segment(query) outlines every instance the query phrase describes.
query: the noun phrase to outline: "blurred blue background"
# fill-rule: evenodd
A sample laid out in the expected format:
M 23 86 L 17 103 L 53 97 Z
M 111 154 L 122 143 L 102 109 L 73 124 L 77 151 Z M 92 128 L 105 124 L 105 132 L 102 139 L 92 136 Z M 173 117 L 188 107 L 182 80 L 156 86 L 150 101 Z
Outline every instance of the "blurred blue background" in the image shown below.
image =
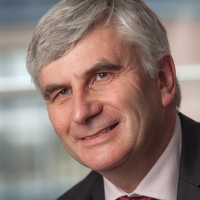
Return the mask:
M 62 146 L 55 133 L 49 121 L 44 101 L 36 91 L 26 70 L 25 62 L 27 47 L 34 29 L 38 21 L 46 11 L 58 2 L 58 0 L 0 0 L 0 200 L 54 200 L 87 174 L 89 170 L 79 164 L 71 158 Z M 166 1 L 156 0 L 146 0 L 145 2 L 157 13 L 167 29 L 173 55 L 177 69 L 177 73 L 180 80 L 183 93 L 183 98 L 181 111 L 196 120 L 200 121 L 200 16 L 200 0 L 170 0 Z

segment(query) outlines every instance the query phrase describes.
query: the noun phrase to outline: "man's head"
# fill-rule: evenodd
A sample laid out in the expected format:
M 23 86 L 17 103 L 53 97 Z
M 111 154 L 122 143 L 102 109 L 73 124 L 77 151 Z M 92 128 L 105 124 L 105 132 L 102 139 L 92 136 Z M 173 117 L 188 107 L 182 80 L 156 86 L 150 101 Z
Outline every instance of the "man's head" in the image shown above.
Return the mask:
M 152 165 L 165 148 L 172 134 L 175 118 L 176 106 L 180 104 L 179 91 L 176 100 L 174 100 L 176 91 L 176 76 L 173 61 L 171 57 L 165 29 L 161 24 L 154 13 L 142 2 L 138 0 L 115 0 L 111 1 L 87 0 L 65 0 L 58 4 L 41 20 L 34 34 L 28 53 L 27 64 L 30 74 L 46 100 L 50 119 L 56 132 L 67 151 L 77 160 L 84 165 L 103 173 L 117 167 L 124 163 L 131 163 L 139 168 L 148 162 Z
M 62 57 L 66 52 L 70 51 L 77 42 L 92 29 L 99 26 L 105 26 L 111 23 L 115 26 L 116 33 L 130 46 L 137 47 L 137 51 L 139 52 L 141 61 L 146 72 L 153 78 L 158 74 L 159 68 L 157 62 L 162 56 L 164 54 L 171 54 L 165 29 L 156 16 L 141 0 L 104 0 L 100 1 L 96 0 L 64 0 L 59 3 L 46 14 L 40 21 L 33 36 L 32 42 L 29 47 L 27 58 L 27 68 L 37 88 L 41 89 L 38 80 L 38 75 L 42 68 L 52 61 Z M 177 81 L 176 104 L 178 108 L 180 105 L 181 97 L 179 85 Z

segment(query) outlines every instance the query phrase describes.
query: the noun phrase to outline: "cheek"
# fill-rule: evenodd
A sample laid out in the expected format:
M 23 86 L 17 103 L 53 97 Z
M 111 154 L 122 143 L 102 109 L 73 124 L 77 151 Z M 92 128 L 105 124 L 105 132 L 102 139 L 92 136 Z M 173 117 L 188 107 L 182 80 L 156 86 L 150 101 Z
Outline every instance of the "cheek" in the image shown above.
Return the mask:
M 65 110 L 63 109 L 59 109 L 57 106 L 56 108 L 52 106 L 53 107 L 49 106 L 48 108 L 48 112 L 49 118 L 55 131 L 60 138 L 63 134 L 67 133 L 68 128 L 69 124 L 69 116 L 65 116 L 67 115 L 67 112 L 62 112 Z
M 110 98 L 105 100 L 109 100 L 112 105 L 123 113 L 125 114 L 128 112 L 136 112 L 137 109 L 140 104 L 142 104 L 141 99 L 141 97 L 137 89 L 134 85 L 128 84 L 124 82 L 119 83 L 118 81 L 117 83 L 113 85 L 112 90 L 107 96 Z M 140 107 L 142 107 L 141 105 Z

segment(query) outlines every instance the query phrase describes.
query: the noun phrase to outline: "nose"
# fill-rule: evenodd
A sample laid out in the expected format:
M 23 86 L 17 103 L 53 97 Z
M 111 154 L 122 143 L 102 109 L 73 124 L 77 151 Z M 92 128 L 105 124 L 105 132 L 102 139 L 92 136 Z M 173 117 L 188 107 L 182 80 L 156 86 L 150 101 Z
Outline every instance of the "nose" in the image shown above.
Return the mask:
M 73 95 L 73 110 L 72 114 L 73 120 L 74 122 L 80 124 L 89 123 L 90 120 L 95 116 L 101 113 L 101 112 L 103 108 L 102 104 L 89 93 L 91 92 L 84 91 L 83 92 L 75 93 Z

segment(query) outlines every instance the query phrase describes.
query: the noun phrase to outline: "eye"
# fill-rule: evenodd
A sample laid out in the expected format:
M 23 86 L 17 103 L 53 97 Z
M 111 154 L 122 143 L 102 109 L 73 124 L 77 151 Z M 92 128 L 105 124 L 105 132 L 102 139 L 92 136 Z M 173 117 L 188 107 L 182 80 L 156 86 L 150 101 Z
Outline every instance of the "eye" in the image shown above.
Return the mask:
M 112 81 L 113 77 L 113 73 L 109 72 L 100 72 L 96 74 L 95 74 L 92 79 L 90 83 L 89 88 L 91 88 L 97 90 L 101 89 Z
M 104 79 L 110 74 L 107 72 L 100 72 L 102 73 L 98 73 L 96 76 L 96 80 L 98 80 L 96 81 Z
M 72 91 L 69 89 L 65 89 L 61 90 L 58 94 L 58 96 L 64 96 L 70 93 Z

